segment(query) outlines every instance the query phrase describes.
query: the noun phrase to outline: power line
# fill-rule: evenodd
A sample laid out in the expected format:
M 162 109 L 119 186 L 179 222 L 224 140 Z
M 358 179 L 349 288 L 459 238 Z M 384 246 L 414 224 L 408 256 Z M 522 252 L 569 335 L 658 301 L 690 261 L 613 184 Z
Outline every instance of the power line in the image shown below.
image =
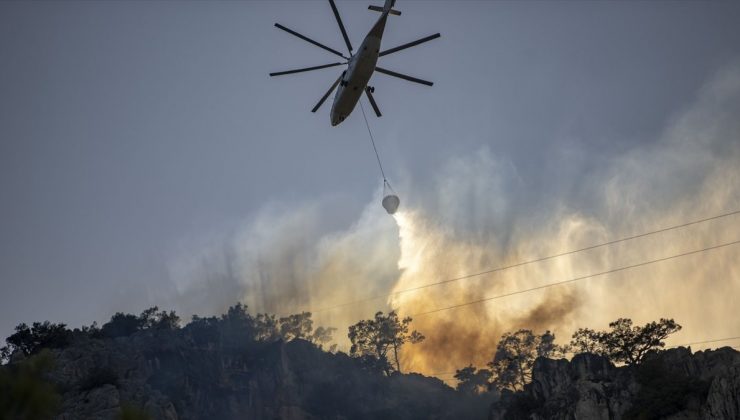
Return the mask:
M 380 295 L 373 296 L 318 309 L 310 312 L 318 313 L 379 299 L 386 298 L 431 287 L 438 286 L 466 279 L 503 271 L 548 260 L 608 246 L 623 242 L 653 235 L 727 217 L 740 214 L 740 210 L 730 212 L 692 221 L 639 234 L 581 248 L 547 256 L 520 262 L 458 277 L 431 283 L 429 283 Z
M 717 339 L 713 339 L 702 341 L 693 342 L 675 345 L 669 346 L 666 348 L 685 347 L 700 344 L 714 343 L 715 342 L 728 341 L 740 339 L 740 336 L 736 336 L 734 337 L 730 337 Z
M 679 344 L 665 347 L 667 349 L 681 347 L 687 347 L 692 345 L 712 343 L 716 342 L 736 340 L 740 339 L 740 336 L 736 336 L 734 337 L 730 337 L 700 341 Z M 460 369 L 459 370 L 453 371 L 437 372 L 426 374 L 428 376 L 443 376 L 456 375 Z M 740 346 L 729 346 L 732 348 L 740 348 Z M 568 352 L 565 354 L 577 354 L 572 352 Z
M 674 255 L 653 260 L 612 269 L 597 273 L 578 277 L 558 282 L 551 283 L 531 288 L 485 298 L 450 306 L 410 315 L 416 317 L 444 311 L 481 303 L 497 299 L 503 298 L 560 285 L 571 283 L 590 278 L 601 276 L 631 269 L 669 260 L 717 249 L 737 244 L 740 244 L 740 240 L 722 244 L 701 249 Z

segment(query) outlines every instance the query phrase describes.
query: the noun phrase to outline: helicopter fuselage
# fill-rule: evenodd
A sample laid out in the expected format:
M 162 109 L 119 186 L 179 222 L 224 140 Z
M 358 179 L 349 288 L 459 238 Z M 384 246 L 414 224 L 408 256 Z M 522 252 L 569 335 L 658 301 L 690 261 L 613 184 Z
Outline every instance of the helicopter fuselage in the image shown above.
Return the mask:
M 345 61 L 270 73 L 270 77 L 299 73 L 346 65 L 348 67 L 334 81 L 326 92 L 311 110 L 314 114 L 334 92 L 334 98 L 330 113 L 330 122 L 332 126 L 336 126 L 345 120 L 353 111 L 362 95 L 365 94 L 376 116 L 381 117 L 381 112 L 373 96 L 374 89 L 367 84 L 375 72 L 379 72 L 389 76 L 432 87 L 432 82 L 414 77 L 376 66 L 379 58 L 432 40 L 441 37 L 438 33 L 388 49 L 380 50 L 385 27 L 389 15 L 400 16 L 401 12 L 393 8 L 397 0 L 385 0 L 383 7 L 371 5 L 367 6 L 369 10 L 380 12 L 381 16 L 366 35 L 357 51 L 353 53 L 353 48 L 335 4 L 334 0 L 328 0 L 332 9 L 347 47 L 348 55 L 320 43 L 276 22 L 275 27 L 344 59 Z
M 343 74 L 335 95 L 330 115 L 331 125 L 336 126 L 347 118 L 353 110 L 367 86 L 376 66 L 378 60 L 383 33 L 388 14 L 386 10 L 364 39 L 357 53 L 351 56 L 347 69 Z

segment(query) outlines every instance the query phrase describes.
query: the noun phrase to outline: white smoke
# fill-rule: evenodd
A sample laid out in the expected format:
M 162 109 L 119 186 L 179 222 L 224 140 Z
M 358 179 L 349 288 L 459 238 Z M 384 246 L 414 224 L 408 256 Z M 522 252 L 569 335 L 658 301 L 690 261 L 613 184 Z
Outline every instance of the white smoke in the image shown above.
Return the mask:
M 588 172 L 588 179 L 575 180 L 573 190 L 538 198 L 521 199 L 532 192 L 513 164 L 484 148 L 468 156 L 451 158 L 437 180 L 403 180 L 400 192 L 403 207 L 393 220 L 380 207 L 380 192 L 375 194 L 355 223 L 345 228 L 325 230 L 323 200 L 290 207 L 273 205 L 243 223 L 235 232 L 185 249 L 173 260 L 171 274 L 178 282 L 177 308 L 184 313 L 204 310 L 216 314 L 240 299 L 254 310 L 281 314 L 329 308 L 314 315 L 319 324 L 337 327 L 340 344 L 346 345 L 346 327 L 381 310 L 397 309 L 405 316 L 625 266 L 740 239 L 738 215 L 547 261 L 410 292 L 383 297 L 391 292 L 462 276 L 740 209 L 740 76 L 740 64 L 728 67 L 702 89 L 695 103 L 671 120 L 658 140 L 608 159 L 598 170 Z M 413 325 L 428 337 L 426 342 L 403 351 L 405 369 L 432 373 L 487 362 L 501 333 L 519 328 L 550 329 L 564 342 L 576 327 L 605 328 L 608 322 L 620 317 L 631 317 L 637 324 L 671 316 L 685 328 L 672 339 L 672 344 L 739 334 L 740 322 L 735 314 L 733 297 L 740 294 L 740 247 L 732 246 L 573 283 L 417 317 Z M 375 296 L 381 298 L 339 307 L 334 306 Z

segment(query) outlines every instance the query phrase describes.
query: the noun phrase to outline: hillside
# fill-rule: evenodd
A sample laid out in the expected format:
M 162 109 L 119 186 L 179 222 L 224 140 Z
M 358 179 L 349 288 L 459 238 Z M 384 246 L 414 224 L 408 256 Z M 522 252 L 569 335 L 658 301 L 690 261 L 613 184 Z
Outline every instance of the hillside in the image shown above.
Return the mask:
M 2 352 L 7 363 L 0 367 L 0 419 L 202 419 L 537 419 L 740 419 L 740 353 L 729 347 L 693 353 L 688 348 L 649 351 L 637 364 L 616 366 L 607 357 L 588 353 L 576 354 L 571 360 L 542 357 L 532 358 L 531 378 L 516 393 L 492 379 L 454 389 L 437 378 L 399 372 L 393 365 L 368 355 L 349 354 L 324 349 L 333 330 L 319 327 L 314 331 L 308 313 L 278 319 L 264 314 L 251 315 L 239 304 L 219 318 L 195 318 L 182 328 L 175 312 L 158 312 L 155 307 L 139 315 L 117 314 L 101 328 L 94 326 L 69 331 L 63 324 L 39 323 L 19 325 Z M 539 338 L 555 337 L 546 333 Z
M 740 419 L 740 353 L 729 347 L 693 353 L 688 348 L 678 348 L 649 354 L 640 365 L 633 367 L 616 367 L 605 357 L 592 354 L 578 354 L 571 361 L 540 358 L 535 362 L 532 381 L 519 393 L 504 392 L 500 399 L 492 405 L 489 420 L 518 419 L 542 420 L 595 419 L 603 420 L 618 419 L 696 419 L 717 420 Z

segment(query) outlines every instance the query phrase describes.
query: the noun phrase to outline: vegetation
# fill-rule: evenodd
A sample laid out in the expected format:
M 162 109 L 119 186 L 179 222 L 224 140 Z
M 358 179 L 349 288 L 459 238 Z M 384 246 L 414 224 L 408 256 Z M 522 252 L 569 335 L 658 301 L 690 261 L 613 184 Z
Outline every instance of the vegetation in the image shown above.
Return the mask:
M 493 358 L 488 364 L 490 368 L 490 384 L 499 389 L 522 390 L 525 384 L 531 381 L 532 368 L 537 357 L 562 357 L 567 349 L 554 344 L 555 335 L 548 331 L 539 336 L 535 334 L 530 330 L 522 329 L 512 333 L 505 333 L 497 345 Z
M 151 417 L 146 411 L 131 404 L 123 404 L 120 413 L 118 417 L 119 420 L 150 420 Z
M 185 334 L 198 345 L 220 345 L 233 348 L 243 348 L 251 342 L 269 342 L 281 339 L 287 341 L 302 339 L 313 343 L 320 348 L 331 342 L 335 328 L 320 326 L 314 329 L 310 311 L 277 319 L 274 315 L 262 314 L 250 315 L 247 306 L 239 303 L 229 308 L 227 312 L 219 318 L 194 316 L 184 329 Z M 64 348 L 69 345 L 75 336 L 84 336 L 94 339 L 127 337 L 142 331 L 169 331 L 180 330 L 181 318 L 173 311 L 161 311 L 155 306 L 142 311 L 139 315 L 128 314 L 119 312 L 114 314 L 109 321 L 99 328 L 96 323 L 71 331 L 63 324 L 55 324 L 48 321 L 34 323 L 30 326 L 24 323 L 17 325 L 14 334 L 6 338 L 6 346 L 0 348 L 0 362 L 7 363 L 16 351 L 25 356 L 33 355 L 44 349 Z M 334 350 L 336 346 L 331 346 L 329 350 Z
M 45 373 L 51 370 L 54 364 L 52 353 L 47 350 L 43 350 L 21 362 L 6 366 L 0 366 L 0 419 L 42 419 L 51 418 L 56 412 L 61 402 L 61 398 L 52 385 L 44 379 Z
M 100 332 L 102 336 L 112 338 L 129 336 L 136 332 L 149 329 L 168 330 L 179 329 L 180 319 L 174 311 L 159 311 L 159 307 L 155 306 L 145 310 L 138 316 L 131 314 L 126 314 L 119 312 L 113 315 L 110 321 L 103 325 Z
M 262 363 L 271 343 L 279 341 L 303 341 L 302 347 L 318 352 L 331 342 L 335 328 L 319 326 L 315 328 L 310 311 L 282 317 L 262 313 L 250 314 L 246 305 L 237 303 L 219 317 L 200 317 L 196 315 L 182 328 L 179 316 L 173 311 L 162 311 L 156 306 L 143 311 L 138 315 L 117 312 L 99 329 L 96 324 L 71 331 L 64 325 L 47 322 L 18 325 L 0 352 L 2 362 L 12 362 L 0 367 L 0 418 L 50 418 L 60 405 L 60 398 L 53 386 L 43 379 L 52 364 L 52 353 L 46 349 L 64 348 L 76 340 L 112 340 L 139 334 L 175 334 L 196 349 L 225 351 L 240 357 L 238 364 Z M 457 389 L 461 398 L 471 401 L 490 401 L 489 390 L 496 389 L 507 396 L 509 418 L 527 418 L 533 412 L 544 413 L 544 408 L 529 393 L 520 393 L 531 380 L 536 358 L 561 358 L 571 351 L 593 353 L 605 356 L 614 363 L 632 366 L 640 386 L 632 407 L 626 414 L 626 418 L 659 418 L 687 409 L 690 403 L 706 399 L 709 384 L 670 370 L 646 355 L 665 346 L 664 339 L 682 328 L 673 319 L 665 319 L 635 327 L 630 319 L 621 318 L 609 324 L 609 331 L 597 331 L 585 328 L 577 330 L 568 346 L 555 344 L 555 335 L 549 331 L 539 334 L 525 328 L 502 335 L 486 368 L 478 369 L 472 364 L 456 371 Z M 387 314 L 378 311 L 373 318 L 360 321 L 349 327 L 348 334 L 351 344 L 349 355 L 339 355 L 336 363 L 375 372 L 374 382 L 401 372 L 400 353 L 404 345 L 420 343 L 425 339 L 420 332 L 411 329 L 411 317 L 401 318 L 393 311 Z M 112 368 L 100 366 L 90 370 L 74 387 L 83 393 L 109 384 L 119 387 L 119 374 Z M 120 418 L 149 418 L 147 413 L 132 406 L 123 406 Z M 178 383 L 162 373 L 159 380 L 162 386 Z M 163 355 L 163 365 L 177 359 L 177 355 Z M 344 394 L 325 383 L 326 392 Z M 336 344 L 328 349 L 335 352 Z
M 312 342 L 320 347 L 328 343 L 332 340 L 332 335 L 336 328 L 328 327 L 318 327 L 315 331 L 313 328 L 313 323 L 310 312 L 304 312 L 288 316 L 279 319 L 280 329 L 279 329 L 281 338 L 286 341 L 290 341 L 296 339 L 301 339 Z
M 630 319 L 621 318 L 609 324 L 610 331 L 595 331 L 584 327 L 575 332 L 569 345 L 563 346 L 555 344 L 555 336 L 549 331 L 537 336 L 530 330 L 522 329 L 512 333 L 505 333 L 499 341 L 492 359 L 488 364 L 489 369 L 477 369 L 471 365 L 456 371 L 455 378 L 459 381 L 456 389 L 466 393 L 481 393 L 491 388 L 519 391 L 523 390 L 525 385 L 531 382 L 532 368 L 537 357 L 562 358 L 567 353 L 591 353 L 605 356 L 616 364 L 638 365 L 649 352 L 665 347 L 664 340 L 671 334 L 680 330 L 681 326 L 671 319 L 664 319 L 641 326 L 633 326 Z
M 79 386 L 81 391 L 89 391 L 108 384 L 118 387 L 119 383 L 119 379 L 117 373 L 110 368 L 102 367 L 95 367 L 89 371 L 87 375 L 82 379 Z
M 458 382 L 456 389 L 462 393 L 477 395 L 488 391 L 490 387 L 490 380 L 493 373 L 487 369 L 481 369 L 477 370 L 472 364 L 455 372 L 457 373 L 453 376 Z
M 596 331 L 586 328 L 578 329 L 572 336 L 571 347 L 576 352 L 585 353 L 585 352 L 603 355 L 609 358 L 613 363 L 625 363 L 629 365 L 637 365 L 649 351 L 665 347 L 664 339 L 683 328 L 672 319 L 662 319 L 658 322 L 653 321 L 642 327 L 637 326 L 633 327 L 630 319 L 621 318 L 609 324 L 611 331 Z
M 349 338 L 351 342 L 350 355 L 359 359 L 363 365 L 372 367 L 382 370 L 387 376 L 394 372 L 401 372 L 399 357 L 399 352 L 402 346 L 407 343 L 415 344 L 423 341 L 425 337 L 417 331 L 409 332 L 409 325 L 413 319 L 409 317 L 400 319 L 394 310 L 387 315 L 377 311 L 374 318 L 369 320 L 363 320 L 349 327 Z
M 195 341 L 201 343 L 212 342 L 218 337 L 222 337 L 221 345 L 232 346 L 240 346 L 249 341 L 266 342 L 280 340 L 289 341 L 300 339 L 314 343 L 320 348 L 332 340 L 332 334 L 337 329 L 329 327 L 319 327 L 314 330 L 310 312 L 304 312 L 277 319 L 274 315 L 262 314 L 250 315 L 245 304 L 238 303 L 228 309 L 227 313 L 218 318 L 202 318 L 194 316 L 191 322 L 185 328 Z
M 27 356 L 38 353 L 42 348 L 62 348 L 69 344 L 70 337 L 70 333 L 65 324 L 54 324 L 47 321 L 42 323 L 38 322 L 34 322 L 30 328 L 26 323 L 22 323 L 15 327 L 15 333 L 6 338 L 7 345 L 0 350 L 3 359 L 7 359 L 13 352 L 18 351 Z
M 688 408 L 693 401 L 698 406 L 700 402 L 706 400 L 710 384 L 697 378 L 693 378 L 683 373 L 669 370 L 659 358 L 653 358 L 642 363 L 637 368 L 636 377 L 640 387 L 638 392 L 633 401 L 633 405 L 625 414 L 625 419 L 650 419 L 665 418 Z

